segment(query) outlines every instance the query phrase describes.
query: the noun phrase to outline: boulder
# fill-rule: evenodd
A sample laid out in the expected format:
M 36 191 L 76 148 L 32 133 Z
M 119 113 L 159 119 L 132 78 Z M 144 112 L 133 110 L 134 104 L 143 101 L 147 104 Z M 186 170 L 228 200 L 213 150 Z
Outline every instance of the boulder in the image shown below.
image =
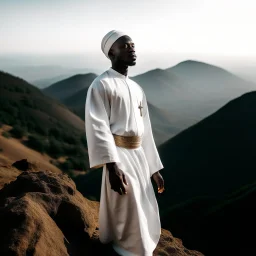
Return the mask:
M 106 255 L 114 255 L 111 246 L 101 244 L 99 240 L 98 217 L 99 203 L 95 201 L 91 201 L 85 198 L 76 188 L 74 181 L 66 174 L 59 174 L 47 171 L 23 171 L 17 178 L 4 186 L 0 191 L 0 255 L 9 256 L 28 256 L 32 255 L 41 256 L 63 256 Z M 177 256 L 188 255 L 201 256 L 201 253 L 187 250 L 182 244 L 181 240 L 173 237 L 169 231 L 162 230 L 162 235 L 158 246 L 155 251 L 154 255 L 166 255 Z

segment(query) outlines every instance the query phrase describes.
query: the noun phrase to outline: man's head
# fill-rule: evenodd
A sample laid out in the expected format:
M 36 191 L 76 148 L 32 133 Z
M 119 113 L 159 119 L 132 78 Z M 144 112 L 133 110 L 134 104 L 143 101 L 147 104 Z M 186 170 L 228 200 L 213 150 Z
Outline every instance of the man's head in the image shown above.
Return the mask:
M 103 40 L 102 38 L 101 48 L 104 54 L 111 60 L 112 64 L 117 65 L 123 65 L 132 66 L 136 64 L 135 46 L 134 43 L 130 37 L 124 33 L 120 31 L 112 30 L 104 36 Z

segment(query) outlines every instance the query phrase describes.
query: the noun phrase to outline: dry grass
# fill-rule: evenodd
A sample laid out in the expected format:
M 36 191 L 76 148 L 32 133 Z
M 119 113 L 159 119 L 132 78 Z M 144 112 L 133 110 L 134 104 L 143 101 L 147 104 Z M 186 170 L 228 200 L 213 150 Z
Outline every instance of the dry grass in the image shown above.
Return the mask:
M 3 131 L 7 131 L 11 129 L 11 127 L 9 126 L 4 125 L 0 130 L 0 143 L 2 150 L 2 152 L 0 152 L 0 164 L 4 164 L 4 165 L 8 164 L 10 165 L 17 160 L 26 159 L 30 162 L 36 164 L 39 169 L 48 170 L 54 172 L 59 173 L 63 172 L 58 168 L 49 162 L 52 160 L 52 158 L 45 154 L 42 154 L 34 150 L 27 147 L 21 143 L 21 140 L 13 138 L 6 138 L 1 135 Z

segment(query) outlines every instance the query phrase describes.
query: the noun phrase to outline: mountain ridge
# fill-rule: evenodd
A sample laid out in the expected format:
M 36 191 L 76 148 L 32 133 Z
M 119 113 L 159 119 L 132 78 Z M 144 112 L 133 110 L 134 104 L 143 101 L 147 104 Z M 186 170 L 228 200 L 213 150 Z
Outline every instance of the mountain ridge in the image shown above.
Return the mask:
M 88 87 L 91 83 L 97 76 L 97 75 L 93 73 L 89 73 L 87 74 L 78 74 L 65 79 L 53 84 L 43 90 L 43 92 L 59 100 L 63 100 L 73 95 L 86 87 Z
M 1 119 L 0 127 L 4 124 L 11 126 L 12 130 L 3 132 L 5 137 L 14 137 L 20 139 L 22 144 L 35 150 L 41 153 L 46 153 L 51 157 L 53 162 L 59 168 L 63 170 L 72 169 L 84 171 L 88 166 L 85 129 L 85 124 L 83 120 L 72 112 L 65 106 L 57 100 L 46 95 L 40 90 L 24 80 L 0 71 L 0 113 Z M 65 161 L 58 161 L 60 156 L 65 156 Z

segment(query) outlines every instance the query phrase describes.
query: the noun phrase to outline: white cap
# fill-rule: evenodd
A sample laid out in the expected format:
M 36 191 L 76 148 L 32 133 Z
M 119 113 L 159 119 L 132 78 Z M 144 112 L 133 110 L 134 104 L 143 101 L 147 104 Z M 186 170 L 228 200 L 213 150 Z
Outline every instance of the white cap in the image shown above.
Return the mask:
M 108 53 L 111 47 L 116 40 L 122 36 L 127 35 L 124 32 L 116 30 L 113 30 L 109 32 L 103 37 L 101 44 L 101 48 L 103 52 L 106 56 L 108 58 L 109 58 Z

